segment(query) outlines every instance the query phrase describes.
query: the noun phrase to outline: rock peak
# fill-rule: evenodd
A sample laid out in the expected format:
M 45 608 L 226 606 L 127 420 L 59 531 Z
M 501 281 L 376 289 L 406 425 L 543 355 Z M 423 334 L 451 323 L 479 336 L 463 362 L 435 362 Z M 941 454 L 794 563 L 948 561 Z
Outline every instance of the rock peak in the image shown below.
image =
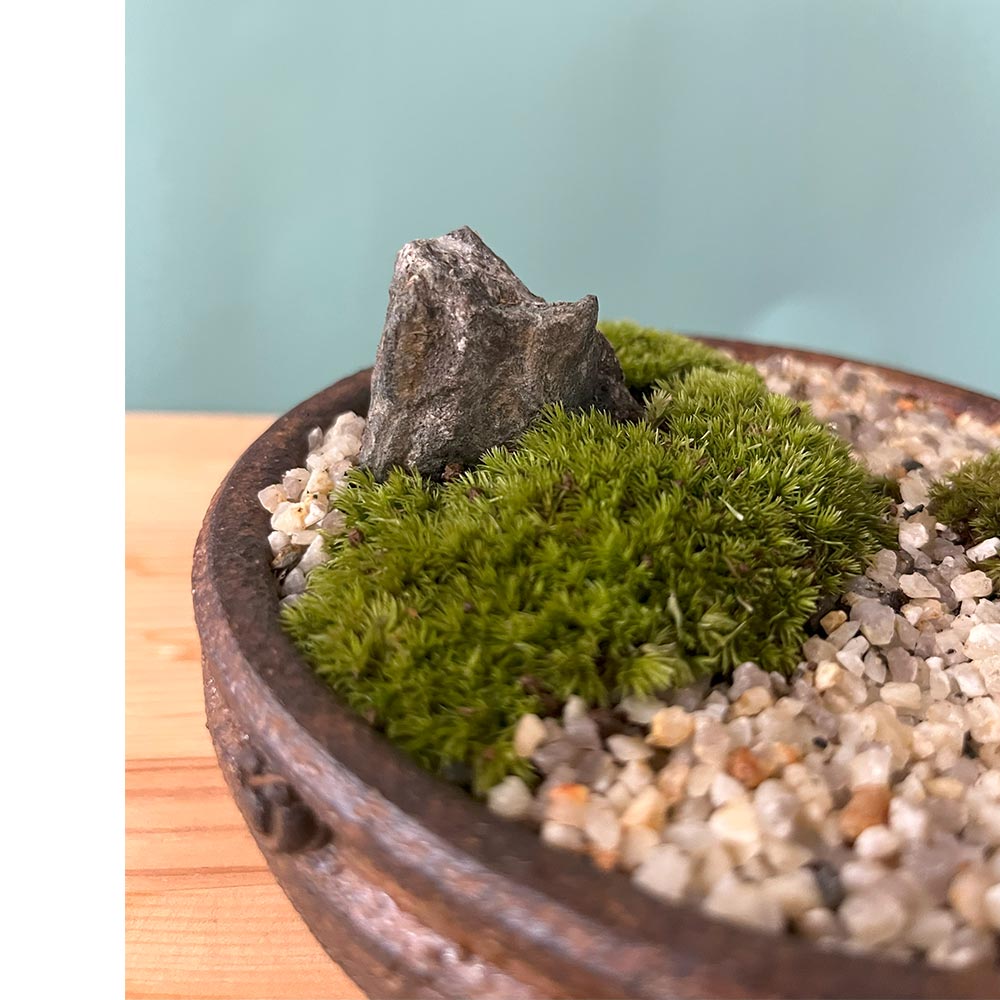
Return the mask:
M 591 294 L 575 302 L 548 302 L 533 293 L 470 227 L 463 227 L 438 238 L 409 242 L 397 254 L 385 323 L 373 373 L 371 403 L 360 459 L 381 480 L 394 465 L 438 477 L 448 465 L 470 466 L 490 447 L 515 443 L 546 404 L 561 403 L 568 409 L 600 408 L 619 419 L 637 419 L 642 412 L 625 385 L 619 363 L 609 343 L 596 328 L 599 301 Z

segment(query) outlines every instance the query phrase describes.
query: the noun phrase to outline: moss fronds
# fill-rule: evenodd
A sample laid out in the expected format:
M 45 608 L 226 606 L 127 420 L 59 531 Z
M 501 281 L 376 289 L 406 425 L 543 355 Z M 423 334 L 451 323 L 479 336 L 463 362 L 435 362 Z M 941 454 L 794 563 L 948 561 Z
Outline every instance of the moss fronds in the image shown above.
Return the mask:
M 954 474 L 932 484 L 930 492 L 932 512 L 938 520 L 956 532 L 966 546 L 974 545 L 988 538 L 1000 536 L 1000 451 L 993 451 L 978 459 L 967 462 Z M 987 572 L 996 583 L 1000 586 L 1000 557 L 981 562 L 977 567 Z
M 629 388 L 639 395 L 645 395 L 658 383 L 673 383 L 682 381 L 690 372 L 698 368 L 706 368 L 717 371 L 741 370 L 760 379 L 753 368 L 735 361 L 719 351 L 680 335 L 642 327 L 630 321 L 601 321 L 598 327 L 615 349 Z
M 531 780 L 531 767 L 512 753 L 512 732 L 518 717 L 575 694 L 598 706 L 624 693 L 651 693 L 754 660 L 769 670 L 794 667 L 805 623 L 821 594 L 863 568 L 865 558 L 887 540 L 886 501 L 843 444 L 793 401 L 768 393 L 754 372 L 717 356 L 711 365 L 693 364 L 705 348 L 665 336 L 660 361 L 643 362 L 642 377 L 658 379 L 643 423 L 618 425 L 599 412 L 571 413 L 551 408 L 513 450 L 495 449 L 476 468 L 440 485 L 397 471 L 383 485 L 359 471 L 338 503 L 346 514 L 348 533 L 329 540 L 332 561 L 312 572 L 305 597 L 284 613 L 284 623 L 309 660 L 345 701 L 429 769 L 442 774 L 467 766 L 480 793 L 511 772 Z

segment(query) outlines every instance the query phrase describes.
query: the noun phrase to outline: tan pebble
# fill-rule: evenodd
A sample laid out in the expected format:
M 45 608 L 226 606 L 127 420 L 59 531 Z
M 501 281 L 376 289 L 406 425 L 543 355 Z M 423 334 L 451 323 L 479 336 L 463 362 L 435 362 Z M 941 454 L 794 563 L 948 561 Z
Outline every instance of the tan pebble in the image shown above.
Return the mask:
M 660 834 L 649 826 L 628 826 L 623 832 L 622 841 L 619 849 L 621 866 L 627 871 L 631 871 L 643 862 L 653 849 L 660 841 Z
M 956 800 L 961 799 L 965 793 L 966 787 L 956 778 L 945 776 L 929 778 L 924 784 L 925 791 L 930 795 L 940 798 Z
M 755 811 L 751 803 L 745 799 L 734 799 L 716 809 L 709 819 L 710 830 L 725 843 L 743 846 L 758 845 L 760 838 L 760 832 Z
M 574 783 L 563 783 L 550 788 L 547 793 L 546 818 L 556 822 L 574 826 L 582 826 L 585 820 L 586 808 L 590 795 L 590 791 L 585 785 Z
M 826 691 L 834 687 L 842 674 L 842 668 L 838 663 L 828 660 L 820 663 L 817 667 L 814 676 L 814 687 L 819 691 Z
M 984 869 L 976 866 L 962 868 L 954 877 L 948 889 L 948 900 L 952 906 L 967 923 L 974 927 L 985 927 L 989 925 L 986 895 L 991 886 L 992 880 Z
M 541 719 L 536 714 L 526 714 L 519 719 L 514 731 L 513 744 L 515 752 L 519 757 L 526 758 L 530 757 L 547 736 L 547 730 Z
M 771 773 L 761 763 L 755 754 L 746 747 L 742 747 L 729 753 L 726 764 L 726 771 L 746 788 L 754 789 Z
M 668 807 L 680 802 L 684 795 L 684 791 L 691 769 L 689 763 L 682 761 L 672 761 L 658 773 L 656 780 L 657 786 L 662 794 Z
M 774 704 L 774 698 L 769 690 L 760 686 L 755 686 L 744 692 L 732 705 L 730 711 L 731 717 L 735 718 L 743 716 L 754 716 Z
M 863 785 L 855 788 L 850 800 L 841 811 L 838 820 L 840 830 L 846 841 L 853 842 L 861 832 L 871 826 L 884 825 L 888 818 L 888 809 L 891 796 L 888 787 L 881 785 Z
M 848 620 L 847 614 L 840 610 L 835 610 L 828 613 L 820 619 L 820 625 L 828 636 Z
M 665 798 L 656 787 L 651 785 L 642 789 L 625 811 L 621 817 L 621 824 L 626 827 L 635 826 L 645 826 L 655 830 L 661 830 L 664 824 L 667 806 Z
M 680 706 L 673 706 L 658 710 L 653 716 L 650 723 L 650 732 L 646 738 L 646 742 L 654 746 L 668 748 L 673 748 L 680 745 L 690 738 L 694 731 L 695 725 L 693 718 Z

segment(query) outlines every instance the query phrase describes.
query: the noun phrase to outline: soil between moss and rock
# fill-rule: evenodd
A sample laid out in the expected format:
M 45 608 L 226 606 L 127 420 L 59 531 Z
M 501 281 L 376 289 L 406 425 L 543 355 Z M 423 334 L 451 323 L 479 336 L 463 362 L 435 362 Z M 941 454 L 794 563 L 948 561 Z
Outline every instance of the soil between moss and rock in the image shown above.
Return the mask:
M 378 487 L 349 469 L 363 423 L 347 416 L 314 449 L 310 467 L 261 499 L 274 510 L 273 547 L 293 609 L 286 613 L 308 656 L 323 671 L 322 650 L 346 665 L 334 685 L 346 699 L 427 765 L 458 779 L 476 778 L 496 812 L 536 824 L 546 841 L 589 854 L 603 867 L 622 867 L 654 895 L 699 902 L 718 916 L 778 931 L 788 929 L 831 945 L 871 948 L 951 966 L 994 960 L 1000 909 L 998 785 L 1000 610 L 976 560 L 990 560 L 989 537 L 962 543 L 923 508 L 931 481 L 1000 443 L 997 430 L 903 407 L 866 369 L 847 366 L 836 373 L 775 359 L 761 366 L 771 385 L 798 399 L 771 398 L 745 368 L 701 346 L 620 325 L 607 328 L 634 392 L 647 397 L 651 382 L 663 378 L 666 392 L 652 396 L 648 421 L 634 432 L 590 417 L 551 413 L 529 444 L 537 463 L 499 453 L 444 486 L 429 488 L 405 476 Z M 406 677 L 439 658 L 450 629 L 465 650 L 481 635 L 510 646 L 489 678 L 515 682 L 511 689 L 489 687 L 455 684 L 470 663 L 453 658 L 453 670 L 422 704 Z M 503 592 L 507 572 L 489 578 L 506 603 L 477 608 L 469 575 L 454 571 L 463 544 L 509 567 L 530 552 L 552 560 L 549 572 Z M 822 499 L 775 525 L 765 503 L 755 507 L 749 485 L 782 489 L 802 474 L 833 491 L 848 519 L 824 521 Z M 457 515 L 495 508 L 511 483 L 535 506 L 534 529 L 502 548 L 522 518 L 474 520 L 442 551 L 434 551 L 434 533 Z M 845 436 L 876 473 L 891 476 L 902 493 L 888 541 L 878 523 L 882 504 L 839 444 L 814 422 L 804 401 Z M 458 591 L 433 635 L 434 604 L 423 606 L 404 590 L 429 575 L 435 592 Z M 781 475 L 754 479 L 738 448 L 762 441 Z M 592 479 L 561 467 L 581 440 L 601 446 Z M 513 615 L 545 614 L 545 629 L 490 632 L 487 624 Z M 762 535 L 793 539 L 763 550 L 712 550 L 711 535 L 740 546 Z M 636 517 L 665 492 L 681 498 L 654 527 Z M 424 562 L 414 571 L 403 522 L 416 513 Z M 643 558 L 681 547 L 674 574 L 657 575 Z M 716 598 L 682 586 L 685 566 L 727 594 Z M 595 531 L 554 548 L 546 530 L 570 530 L 597 520 Z M 784 624 L 785 632 L 757 627 L 739 598 Z M 365 575 L 366 586 L 351 593 L 336 567 Z M 543 599 L 568 581 L 583 583 L 552 607 Z M 707 398 L 725 398 L 728 384 L 734 406 L 698 411 Z M 797 441 L 785 451 L 762 431 L 769 428 Z M 616 477 L 638 480 L 647 493 L 614 488 Z M 623 511 L 636 522 L 634 537 L 617 528 Z M 389 672 L 392 642 L 410 645 Z M 739 440 L 740 421 L 749 411 L 755 432 Z M 599 601 L 577 597 L 596 576 Z M 574 572 L 564 572 L 569 558 L 591 547 Z M 385 587 L 385 558 L 393 558 L 393 587 Z M 722 553 L 734 564 L 712 582 Z M 316 525 L 339 533 L 325 547 Z M 548 673 L 537 666 L 553 649 L 557 654 Z M 805 447 L 814 462 L 789 463 Z M 677 545 L 694 535 L 700 553 Z M 683 627 L 709 616 L 708 628 Z M 331 622 L 316 628 L 320 610 Z

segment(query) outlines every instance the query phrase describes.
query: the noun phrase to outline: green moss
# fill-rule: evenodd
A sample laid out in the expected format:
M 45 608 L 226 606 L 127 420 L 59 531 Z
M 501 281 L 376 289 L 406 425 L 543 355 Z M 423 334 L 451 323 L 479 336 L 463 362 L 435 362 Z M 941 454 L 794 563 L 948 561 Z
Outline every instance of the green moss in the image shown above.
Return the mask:
M 357 470 L 341 502 L 349 533 L 329 540 L 332 561 L 312 572 L 305 598 L 283 613 L 285 625 L 310 662 L 344 700 L 432 772 L 470 768 L 479 793 L 510 772 L 532 779 L 530 767 L 512 753 L 512 731 L 518 717 L 576 693 L 595 706 L 624 693 L 650 693 L 755 660 L 768 670 L 794 667 L 806 622 L 821 594 L 832 590 L 886 540 L 886 500 L 840 442 L 798 404 L 768 393 L 754 372 L 724 359 L 698 366 L 688 342 L 665 336 L 660 361 L 650 358 L 653 341 L 645 331 L 642 362 L 624 361 L 635 385 L 653 371 L 664 380 L 650 399 L 645 423 L 621 425 L 596 412 L 570 414 L 554 407 L 525 435 L 516 450 L 493 450 L 473 469 L 447 484 L 433 484 L 397 471 L 383 485 Z
M 974 545 L 988 538 L 1000 535 L 1000 451 L 993 451 L 979 459 L 965 463 L 957 472 L 933 484 L 930 491 L 932 511 L 939 521 L 947 525 L 958 534 L 966 546 Z M 981 562 L 977 567 L 987 572 L 996 583 L 1000 586 L 1000 557 Z
M 719 351 L 677 334 L 642 327 L 630 321 L 602 321 L 598 327 L 614 348 L 622 367 L 626 382 L 635 393 L 646 396 L 658 382 L 678 382 L 698 367 L 717 371 L 729 371 L 740 370 L 759 379 L 753 368 L 735 361 Z

